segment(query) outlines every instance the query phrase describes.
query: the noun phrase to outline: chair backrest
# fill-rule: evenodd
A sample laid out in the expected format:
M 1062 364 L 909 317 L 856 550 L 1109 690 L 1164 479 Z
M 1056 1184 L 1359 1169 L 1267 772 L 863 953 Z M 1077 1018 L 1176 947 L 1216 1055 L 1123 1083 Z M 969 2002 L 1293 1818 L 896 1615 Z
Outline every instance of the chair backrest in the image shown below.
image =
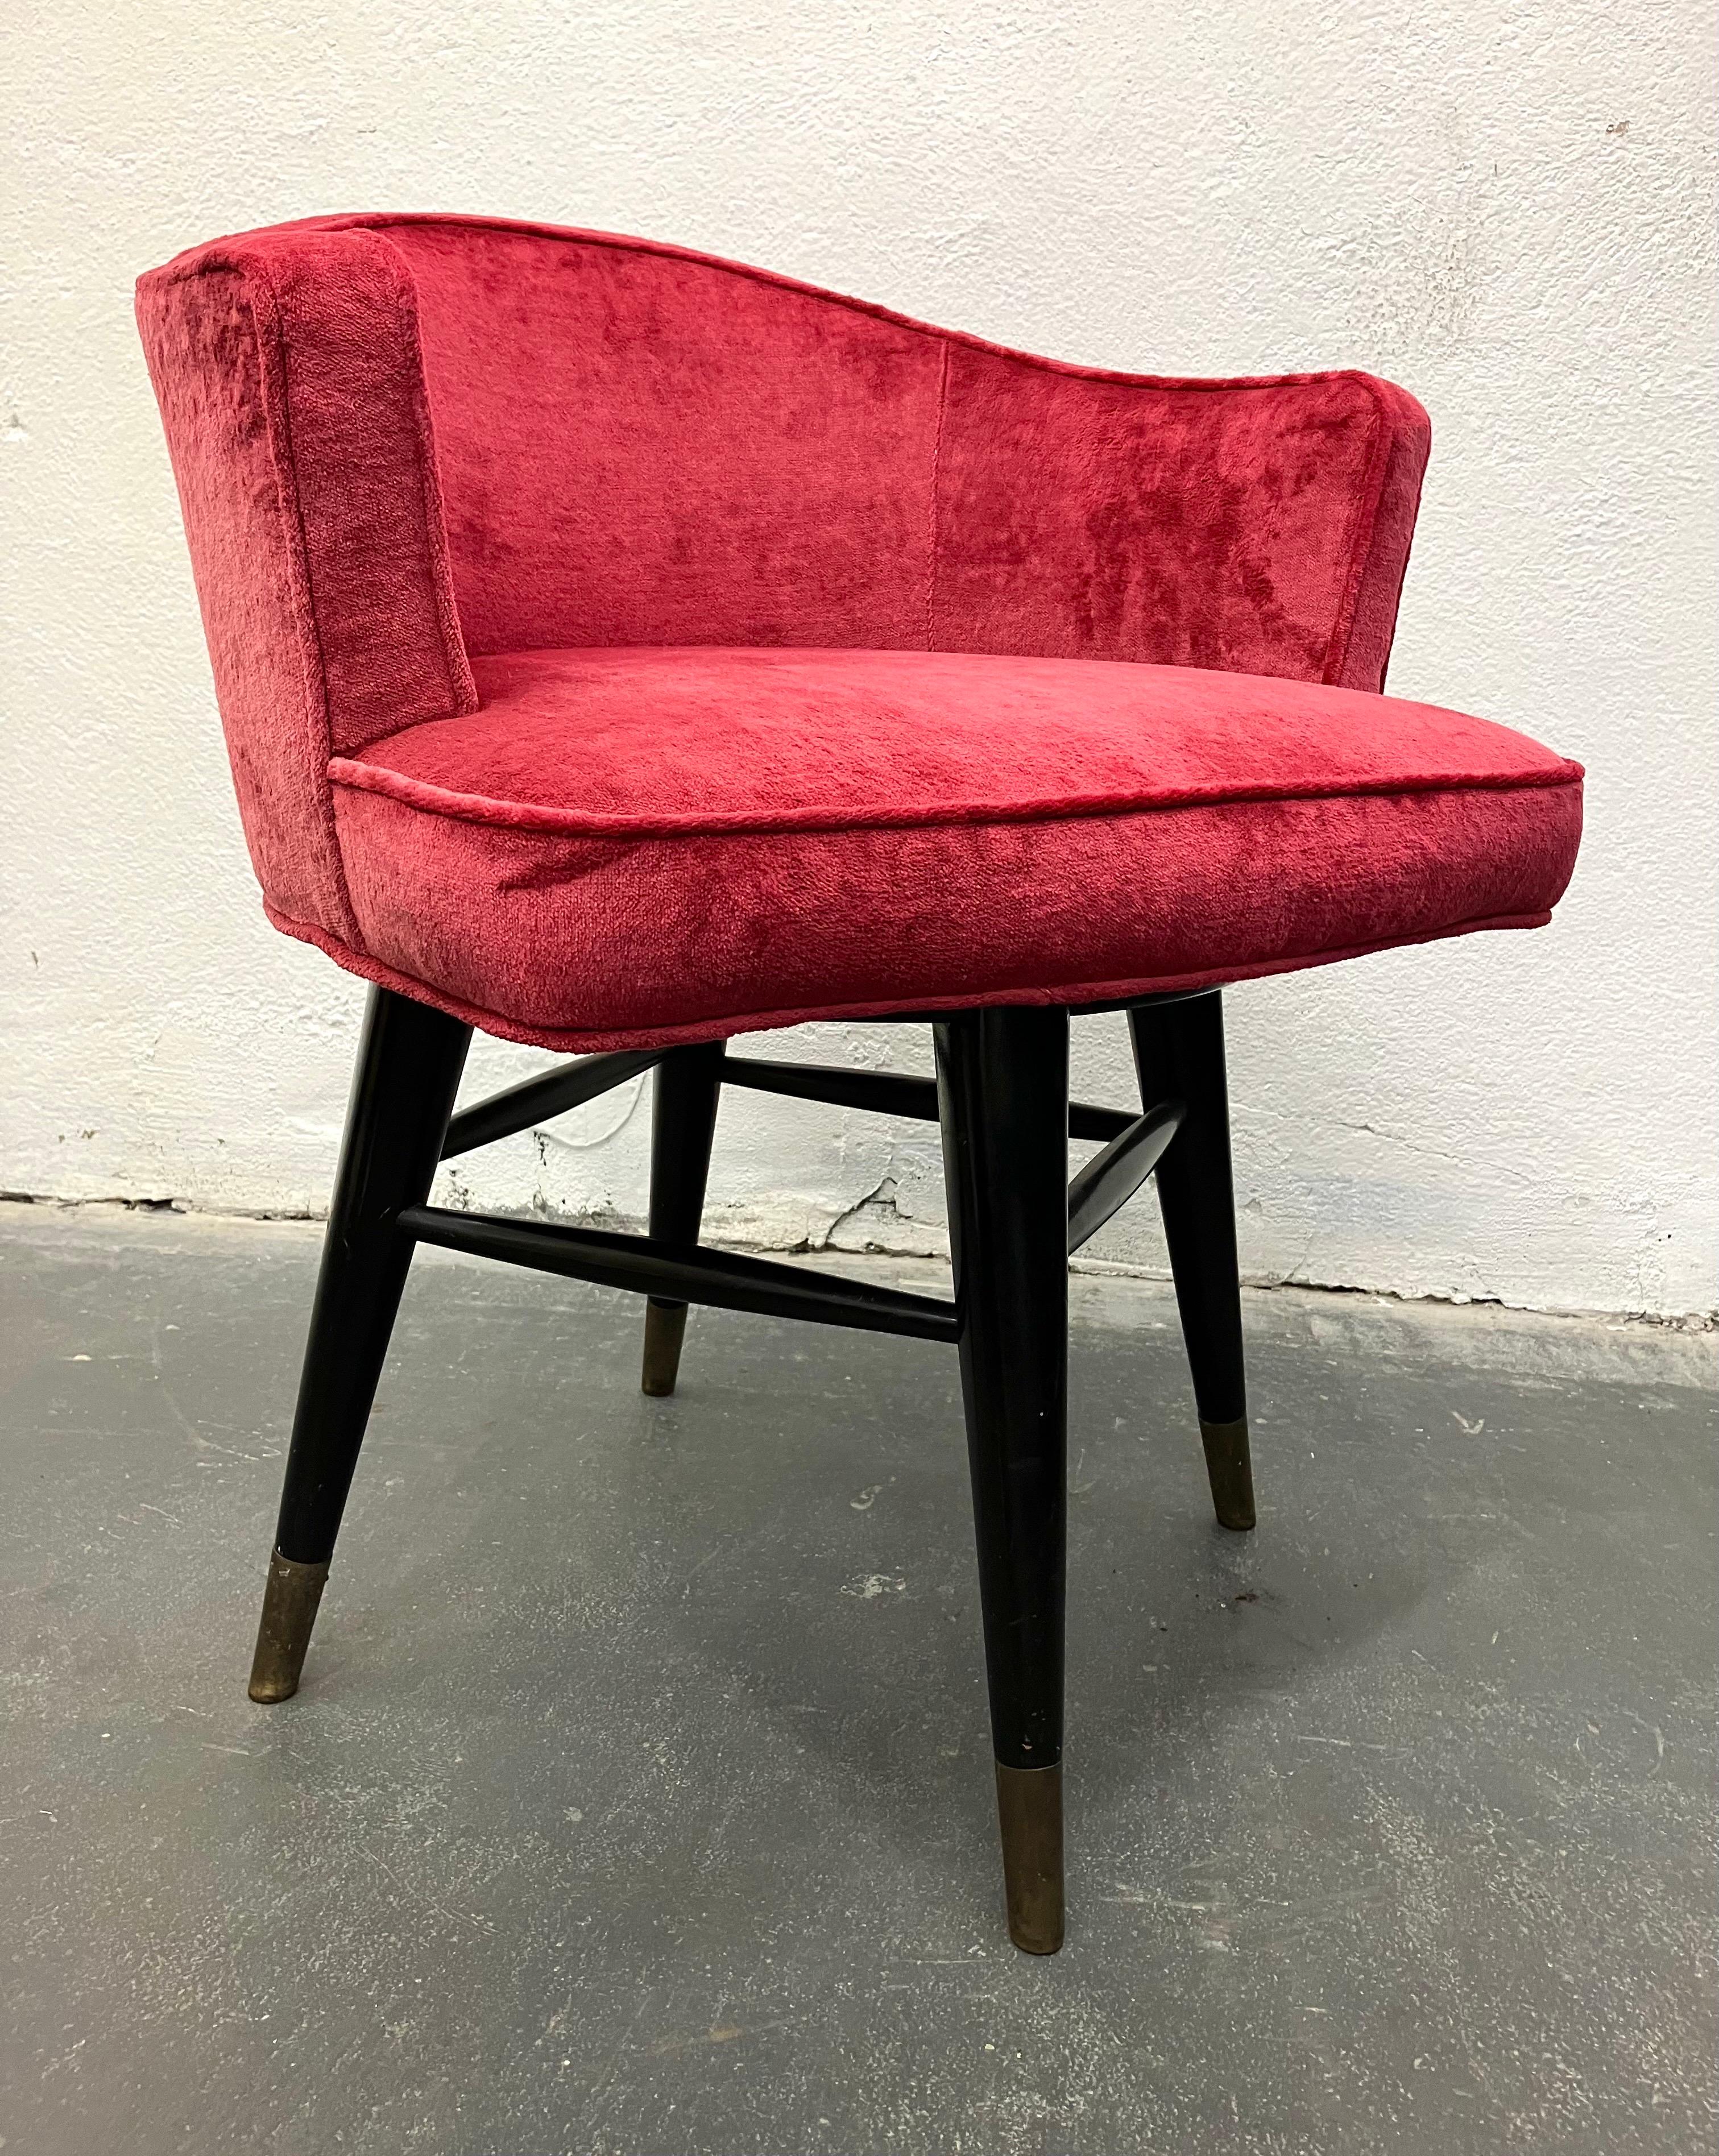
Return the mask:
M 1426 415 L 1405 392 L 1353 371 L 1217 383 L 1121 375 L 1027 357 L 743 266 L 638 240 L 474 218 L 357 217 L 315 219 L 208 244 L 139 280 L 138 314 L 173 457 L 248 835 L 271 905 L 343 937 L 351 932 L 323 766 L 399 726 L 474 706 L 468 654 L 567 644 L 747 644 L 921 648 L 1158 662 L 1381 687 L 1428 445 Z
M 1403 393 L 1353 372 L 1255 382 L 1188 383 L 1108 374 L 1019 355 L 741 266 L 638 241 L 475 221 L 413 218 L 377 226 L 408 265 L 416 295 L 460 621 L 472 651 L 555 644 L 783 644 L 974 649 L 1154 661 L 1379 685 L 1425 452 L 1425 416 Z M 1354 618 L 1369 580 L 1390 586 L 1383 631 Z

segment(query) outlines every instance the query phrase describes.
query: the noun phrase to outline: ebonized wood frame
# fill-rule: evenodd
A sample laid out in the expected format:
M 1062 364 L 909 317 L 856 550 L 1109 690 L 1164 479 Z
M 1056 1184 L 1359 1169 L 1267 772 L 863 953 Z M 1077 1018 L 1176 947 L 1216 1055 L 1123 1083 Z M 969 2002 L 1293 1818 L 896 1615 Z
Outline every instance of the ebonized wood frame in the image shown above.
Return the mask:
M 1220 998 L 1214 990 L 1126 1006 L 1144 1109 L 1137 1114 L 1068 1099 L 1069 1009 L 1002 1007 L 934 1016 L 936 1080 L 727 1055 L 724 1042 L 581 1058 L 454 1115 L 470 1029 L 440 1013 L 379 988 L 371 991 L 316 1297 L 249 1691 L 255 1700 L 278 1702 L 295 1691 L 413 1250 L 423 1242 L 644 1295 L 644 1390 L 674 1391 L 690 1304 L 810 1320 L 955 1344 L 961 1356 L 1009 1932 L 1025 1951 L 1055 1952 L 1063 1935 L 1061 1785 L 1068 1258 L 1156 1175 L 1218 1520 L 1238 1530 L 1254 1525 Z M 698 1240 L 713 1137 L 725 1085 L 940 1124 L 949 1203 L 954 1295 L 940 1299 L 703 1246 Z M 542 1122 L 649 1070 L 655 1073 L 649 1233 L 635 1236 L 449 1209 L 427 1202 L 438 1163 Z M 1070 1181 L 1069 1140 L 1100 1145 Z

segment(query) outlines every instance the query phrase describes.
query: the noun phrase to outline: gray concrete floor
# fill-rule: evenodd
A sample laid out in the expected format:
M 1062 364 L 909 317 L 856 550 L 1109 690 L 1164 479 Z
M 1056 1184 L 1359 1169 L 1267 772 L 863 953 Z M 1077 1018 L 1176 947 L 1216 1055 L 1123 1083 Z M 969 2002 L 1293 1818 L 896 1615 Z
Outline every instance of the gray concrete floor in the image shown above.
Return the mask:
M 1072 1385 L 1069 1947 L 1053 1962 L 1017 1956 L 1003 1935 L 955 1358 L 940 1348 L 711 1313 L 694 1317 L 678 1399 L 637 1394 L 637 1308 L 620 1297 L 430 1255 L 414 1275 L 301 1695 L 282 1708 L 253 1707 L 243 1691 L 316 1248 L 312 1229 L 34 1207 L 0 1208 L 0 2137 L 11 2152 L 612 2152 L 619 2156 L 960 2152 L 1701 2150 L 1714 2147 L 1712 1342 L 1650 1330 L 1285 1293 L 1249 1298 L 1261 1526 L 1242 1539 L 1210 1526 L 1180 1348 L 1166 1291 L 1138 1283 L 1077 1282 Z

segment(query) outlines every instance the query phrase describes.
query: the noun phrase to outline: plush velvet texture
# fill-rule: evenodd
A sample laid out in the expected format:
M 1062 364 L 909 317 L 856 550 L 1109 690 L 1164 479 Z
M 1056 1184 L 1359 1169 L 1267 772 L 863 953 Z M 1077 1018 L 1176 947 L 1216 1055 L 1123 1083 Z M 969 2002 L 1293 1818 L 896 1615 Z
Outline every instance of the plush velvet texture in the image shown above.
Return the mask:
M 1403 393 L 1354 373 L 1263 383 L 1162 384 L 1055 373 L 1035 361 L 953 345 L 939 469 L 939 531 L 931 642 L 946 649 L 1147 661 L 1381 688 L 1426 449 L 1424 416 Z M 1400 484 L 1385 495 L 1393 452 Z
M 290 229 L 207 248 L 139 282 L 138 318 L 174 465 L 247 838 L 269 900 L 341 936 L 352 933 L 327 796 L 327 757 L 413 721 L 473 708 L 477 701 L 455 613 L 411 284 L 395 251 L 372 232 Z
M 474 715 L 417 726 L 334 765 L 337 820 L 366 947 L 388 967 L 456 1000 L 561 1037 L 641 1040 L 739 1017 L 753 1022 L 875 1007 L 1116 993 L 1263 970 L 1500 920 L 1542 919 L 1569 876 L 1581 816 L 1579 770 L 1510 730 L 1426 706 L 1284 680 L 1113 663 L 878 651 L 634 648 L 497 655 L 475 662 L 483 706 Z
M 935 337 L 808 292 L 694 258 L 470 225 L 409 224 L 388 228 L 417 284 L 448 501 L 449 542 L 468 649 L 475 654 L 538 645 L 724 643 L 925 646 L 942 346 Z
M 1333 693 L 1381 687 L 1427 448 L 1426 416 L 1405 393 L 1356 372 L 1192 384 L 1033 359 L 757 271 L 647 243 L 473 218 L 357 217 L 317 219 L 210 244 L 140 280 L 138 314 L 175 464 L 246 830 L 272 918 L 352 966 L 531 1040 L 665 1038 L 841 1009 L 1123 989 L 1197 973 L 1229 976 L 1545 911 L 1569 870 L 1579 795 L 1569 767 L 1481 722 Z M 1264 676 L 1316 697 L 1280 707 Z

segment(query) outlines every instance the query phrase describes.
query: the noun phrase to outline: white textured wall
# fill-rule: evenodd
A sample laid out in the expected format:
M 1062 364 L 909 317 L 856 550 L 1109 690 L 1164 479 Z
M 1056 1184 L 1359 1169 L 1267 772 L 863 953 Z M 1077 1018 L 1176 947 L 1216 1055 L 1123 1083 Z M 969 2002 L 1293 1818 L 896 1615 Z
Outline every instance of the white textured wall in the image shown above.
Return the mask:
M 1431 408 L 1436 440 L 1392 685 L 1521 725 L 1589 765 L 1589 837 L 1573 889 L 1551 930 L 1408 952 L 1235 992 L 1229 999 L 1245 1265 L 1255 1274 L 1537 1305 L 1685 1312 L 1714 1301 L 1715 740 L 1708 19 L 1696 2 L 1212 6 L 1041 0 L 1015 5 L 65 5 L 14 8 L 6 37 L 4 531 L 0 542 L 5 758 L 0 1186 L 72 1196 L 170 1196 L 215 1208 L 304 1209 L 325 1199 L 362 990 L 261 919 L 233 813 L 169 472 L 129 311 L 133 274 L 208 234 L 316 211 L 369 207 L 483 209 L 661 236 L 756 261 L 1010 343 L 1110 367 L 1224 374 L 1355 363 L 1392 374 Z M 928 1134 L 731 1095 L 712 1190 L 735 1233 L 936 1245 L 942 1199 Z M 531 1142 L 460 1165 L 475 1198 L 638 1214 L 648 1117 L 631 1088 Z M 800 1037 L 794 1051 L 874 1060 L 926 1052 L 922 1032 L 854 1028 Z M 1131 1098 L 1119 1021 L 1083 1025 L 1076 1059 L 1090 1092 Z M 1157 1224 L 1141 1205 L 1106 1232 L 1105 1255 L 1157 1265 Z M 474 1075 L 511 1079 L 528 1059 L 490 1045 Z

